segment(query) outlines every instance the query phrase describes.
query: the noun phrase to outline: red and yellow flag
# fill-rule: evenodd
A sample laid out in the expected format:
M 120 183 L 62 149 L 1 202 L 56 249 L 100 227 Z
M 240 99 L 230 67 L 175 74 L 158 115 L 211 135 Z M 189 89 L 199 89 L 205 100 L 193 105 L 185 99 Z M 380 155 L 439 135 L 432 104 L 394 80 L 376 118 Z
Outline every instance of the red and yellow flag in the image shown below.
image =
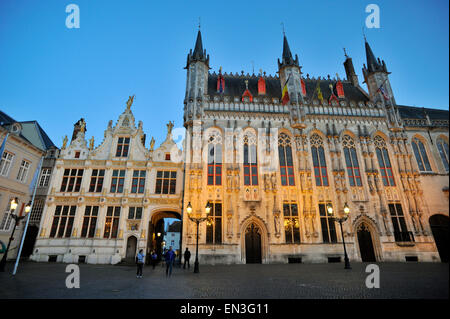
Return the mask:
M 290 78 L 290 74 L 283 88 L 282 93 L 282 105 L 286 105 L 288 103 L 290 99 L 288 90 L 287 85 L 288 82 Z

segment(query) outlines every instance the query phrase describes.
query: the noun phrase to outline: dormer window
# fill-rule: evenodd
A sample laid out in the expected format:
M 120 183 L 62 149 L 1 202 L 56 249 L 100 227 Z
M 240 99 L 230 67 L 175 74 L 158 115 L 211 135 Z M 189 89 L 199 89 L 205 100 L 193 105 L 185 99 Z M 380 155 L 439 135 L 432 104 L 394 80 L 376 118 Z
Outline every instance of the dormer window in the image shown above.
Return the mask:
M 170 161 L 171 159 L 170 153 L 166 153 L 165 156 L 165 160 Z
M 80 158 L 80 151 L 76 151 L 75 154 L 74 158 L 75 157 L 76 158 Z
M 258 94 L 261 95 L 265 95 L 266 93 L 266 86 L 265 79 L 261 76 L 258 81 Z
M 119 137 L 118 140 L 116 155 L 116 157 L 127 157 L 129 148 L 130 138 L 128 137 Z

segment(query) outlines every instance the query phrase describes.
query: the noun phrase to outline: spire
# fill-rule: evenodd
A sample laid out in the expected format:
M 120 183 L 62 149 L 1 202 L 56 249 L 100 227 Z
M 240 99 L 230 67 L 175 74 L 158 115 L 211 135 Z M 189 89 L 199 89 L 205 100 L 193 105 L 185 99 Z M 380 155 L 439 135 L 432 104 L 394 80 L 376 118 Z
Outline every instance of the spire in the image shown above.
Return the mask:
M 374 54 L 369 44 L 365 38 L 365 45 L 366 55 L 367 67 L 365 66 L 363 70 L 363 73 L 367 74 L 380 71 L 388 73 L 384 61 L 380 61 L 380 58 L 376 59 Z
M 199 28 L 196 41 L 193 53 L 191 49 L 190 51 L 187 58 L 187 65 L 186 67 L 187 69 L 190 63 L 200 61 L 205 63 L 209 68 L 209 55 L 206 54 L 206 50 L 203 49 L 201 32 Z
M 290 49 L 289 46 L 286 35 L 284 35 L 283 44 L 283 48 L 282 59 L 281 64 L 279 58 L 278 61 L 279 67 L 281 67 L 291 65 L 299 66 L 298 60 L 298 56 L 296 54 L 295 56 L 295 60 L 294 60 Z
M 195 59 L 199 59 L 203 58 L 203 50 L 202 41 L 201 32 L 199 29 L 198 32 L 195 46 L 193 54 L 193 56 Z

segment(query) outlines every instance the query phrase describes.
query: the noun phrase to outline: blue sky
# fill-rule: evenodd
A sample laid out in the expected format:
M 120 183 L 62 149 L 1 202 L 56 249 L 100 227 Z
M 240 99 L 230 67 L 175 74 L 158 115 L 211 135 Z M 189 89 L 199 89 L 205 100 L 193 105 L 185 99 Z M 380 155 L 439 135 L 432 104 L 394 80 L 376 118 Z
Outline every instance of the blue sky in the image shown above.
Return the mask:
M 165 139 L 167 121 L 175 120 L 175 127 L 181 127 L 186 75 L 184 68 L 188 51 L 194 46 L 198 22 L 200 16 L 204 47 L 210 55 L 211 71 L 217 71 L 221 65 L 226 72 L 252 72 L 252 60 L 256 73 L 260 68 L 273 76 L 277 70 L 277 60 L 282 54 L 282 33 L 281 22 L 283 22 L 292 52 L 298 55 L 303 72 L 315 77 L 338 74 L 345 78 L 343 46 L 352 58 L 361 83 L 363 79 L 361 70 L 365 57 L 362 29 L 367 15 L 365 9 L 368 4 L 375 3 L 380 7 L 381 28 L 377 29 L 366 29 L 366 36 L 376 56 L 384 59 L 391 74 L 390 78 L 397 104 L 434 108 L 449 109 L 449 42 L 448 1 L 377 1 L 303 1 L 299 0 L 271 1 L 152 1 L 48 0 L 44 1 L 0 0 L 0 109 L 19 121 L 37 120 L 57 146 L 61 147 L 63 135 L 71 136 L 73 125 L 81 116 L 87 120 L 87 139 L 94 135 L 97 146 L 110 119 L 115 122 L 124 109 L 129 95 L 137 95 L 132 109 L 137 121 L 143 120 L 148 145 L 153 135 L 158 145 Z M 68 29 L 65 25 L 67 14 L 64 9 L 72 2 L 80 7 L 80 29 Z

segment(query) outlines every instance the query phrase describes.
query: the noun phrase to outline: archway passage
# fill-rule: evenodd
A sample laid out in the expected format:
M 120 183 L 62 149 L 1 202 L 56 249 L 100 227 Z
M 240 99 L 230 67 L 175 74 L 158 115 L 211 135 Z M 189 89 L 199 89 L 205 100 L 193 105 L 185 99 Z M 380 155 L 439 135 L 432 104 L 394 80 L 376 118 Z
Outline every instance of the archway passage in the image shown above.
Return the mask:
M 360 251 L 362 262 L 376 262 L 375 252 L 374 250 L 371 233 L 364 223 L 359 226 L 357 234 Z
M 442 262 L 448 262 L 449 260 L 449 217 L 441 214 L 437 214 L 430 217 L 429 220 L 430 225 L 435 242 Z
M 148 243 L 147 248 L 147 253 L 146 262 L 149 263 L 150 259 L 149 257 L 152 251 L 156 252 L 159 260 L 161 260 L 164 252 L 164 248 L 168 248 L 170 245 L 174 248 L 178 247 L 177 250 L 174 249 L 177 255 L 177 260 L 180 258 L 181 254 L 178 248 L 181 247 L 181 232 L 173 239 L 169 231 L 166 226 L 165 220 L 172 220 L 174 219 L 179 220 L 179 227 L 181 231 L 181 216 L 179 213 L 171 211 L 160 211 L 153 214 L 149 223 Z M 168 236 L 170 238 L 168 241 Z M 174 242 L 172 245 L 172 240 Z
M 245 245 L 246 259 L 246 263 L 262 263 L 261 248 L 261 236 L 259 232 L 259 228 L 256 225 L 252 224 L 246 229 L 245 238 Z
M 131 262 L 133 262 L 135 258 L 136 254 L 137 242 L 137 238 L 134 236 L 130 236 L 127 241 L 126 260 L 126 261 Z

